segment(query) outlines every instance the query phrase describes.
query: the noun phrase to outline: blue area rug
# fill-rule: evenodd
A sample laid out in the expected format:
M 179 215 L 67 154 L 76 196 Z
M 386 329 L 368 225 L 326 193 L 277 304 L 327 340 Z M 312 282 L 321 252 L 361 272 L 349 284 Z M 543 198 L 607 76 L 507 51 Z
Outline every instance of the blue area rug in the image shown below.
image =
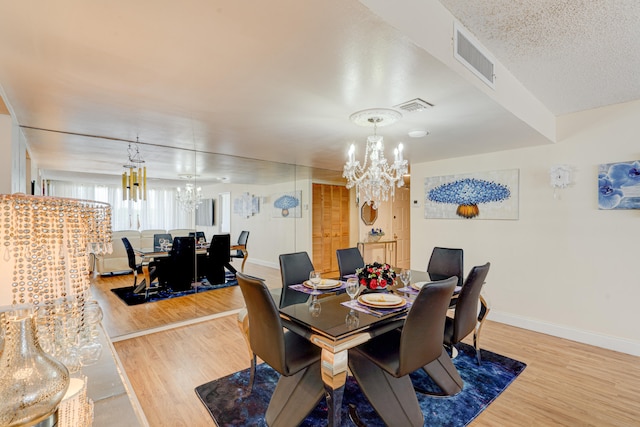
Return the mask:
M 478 416 L 501 392 L 505 390 L 526 367 L 524 363 L 482 349 L 482 363 L 479 367 L 475 361 L 475 352 L 473 347 L 461 343 L 458 347 L 460 353 L 453 361 L 464 382 L 463 390 L 453 397 L 434 397 L 418 393 L 418 399 L 425 418 L 425 426 L 465 426 Z M 249 369 L 244 370 L 197 387 L 196 393 L 211 415 L 218 426 L 266 426 L 264 416 L 279 374 L 265 363 L 258 365 L 253 393 L 245 397 L 249 376 Z M 383 422 L 365 398 L 353 377 L 348 377 L 345 389 L 342 408 L 342 426 L 354 426 L 349 417 L 349 405 L 355 406 L 361 422 L 367 426 L 384 426 Z M 327 403 L 323 399 L 301 425 L 310 427 L 327 424 Z M 414 385 L 428 391 L 439 392 L 438 388 L 424 372 L 420 370 L 410 375 Z
M 227 274 L 225 283 L 219 284 L 211 284 L 205 279 L 201 281 L 198 287 L 183 291 L 174 291 L 169 287 L 150 294 L 147 299 L 144 292 L 136 294 L 133 291 L 133 286 L 111 289 L 120 299 L 128 305 L 137 305 L 149 302 L 155 302 L 168 299 L 224 288 L 237 285 L 238 283 L 233 274 Z

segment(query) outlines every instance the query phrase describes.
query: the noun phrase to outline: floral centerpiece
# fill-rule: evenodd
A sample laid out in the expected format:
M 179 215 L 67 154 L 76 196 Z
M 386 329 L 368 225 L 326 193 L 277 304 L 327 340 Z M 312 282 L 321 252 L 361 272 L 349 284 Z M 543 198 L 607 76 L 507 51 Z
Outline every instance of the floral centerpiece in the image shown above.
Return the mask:
M 370 241 L 376 241 L 380 240 L 381 237 L 385 235 L 384 231 L 380 228 L 373 228 L 369 231 L 368 235 Z
M 360 285 L 364 286 L 372 290 L 386 289 L 386 287 L 392 285 L 396 276 L 396 274 L 389 264 L 383 264 L 376 262 L 372 264 L 368 264 L 363 267 L 356 270 Z

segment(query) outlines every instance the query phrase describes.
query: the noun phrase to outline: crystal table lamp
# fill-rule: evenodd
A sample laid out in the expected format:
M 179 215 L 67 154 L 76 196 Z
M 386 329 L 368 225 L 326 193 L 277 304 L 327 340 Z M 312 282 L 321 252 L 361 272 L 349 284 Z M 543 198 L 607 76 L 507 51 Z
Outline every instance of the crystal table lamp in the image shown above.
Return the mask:
M 84 354 L 95 354 L 95 345 L 91 331 L 94 326 L 88 321 L 90 308 L 89 252 L 102 253 L 111 251 L 111 209 L 108 204 L 92 201 L 50 197 L 0 194 L 0 319 L 5 336 L 0 362 L 0 397 L 22 393 L 22 401 L 12 408 L 8 399 L 0 399 L 0 416 L 11 413 L 14 421 L 0 420 L 2 425 L 19 425 L 47 415 L 46 411 L 54 410 L 64 395 L 69 383 L 69 372 L 76 372 L 88 360 L 83 360 Z M 41 360 L 41 365 L 36 366 L 29 360 Z M 64 385 L 58 383 L 62 377 Z

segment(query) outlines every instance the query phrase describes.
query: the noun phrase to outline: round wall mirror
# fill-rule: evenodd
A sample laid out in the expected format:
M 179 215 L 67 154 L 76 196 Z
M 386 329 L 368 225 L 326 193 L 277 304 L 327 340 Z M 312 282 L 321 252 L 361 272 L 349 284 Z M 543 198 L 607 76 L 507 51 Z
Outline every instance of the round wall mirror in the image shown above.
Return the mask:
M 361 208 L 361 218 L 365 225 L 373 225 L 376 220 L 378 215 L 378 211 L 371 205 L 364 203 Z

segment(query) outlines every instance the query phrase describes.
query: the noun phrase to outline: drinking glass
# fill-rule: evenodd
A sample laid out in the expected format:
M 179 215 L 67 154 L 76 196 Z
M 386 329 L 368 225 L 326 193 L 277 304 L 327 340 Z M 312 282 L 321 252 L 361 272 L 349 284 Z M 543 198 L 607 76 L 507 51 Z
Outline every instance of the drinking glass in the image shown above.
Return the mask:
M 321 306 L 320 302 L 317 298 L 317 296 L 313 296 L 311 302 L 309 306 L 309 311 L 312 317 L 318 317 L 321 313 Z
M 321 281 L 321 275 L 319 271 L 311 271 L 309 275 L 309 279 L 315 292 L 317 288 Z
M 400 279 L 404 286 L 409 286 L 411 281 L 411 270 L 409 269 L 402 269 L 400 275 Z
M 359 285 L 358 280 L 357 278 L 348 278 L 346 284 L 346 291 L 349 296 L 351 300 L 353 300 L 357 294 L 359 289 Z
M 359 325 L 359 313 L 356 311 L 352 309 L 348 313 L 345 318 L 345 323 L 348 329 L 351 330 L 356 329 Z

